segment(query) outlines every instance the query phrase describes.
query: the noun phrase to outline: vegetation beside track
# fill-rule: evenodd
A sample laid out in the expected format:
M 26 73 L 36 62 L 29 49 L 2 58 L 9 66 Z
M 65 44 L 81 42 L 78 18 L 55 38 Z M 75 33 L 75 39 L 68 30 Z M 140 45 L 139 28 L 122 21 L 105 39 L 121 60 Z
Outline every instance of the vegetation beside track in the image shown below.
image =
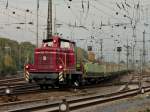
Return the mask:
M 13 75 L 16 74 L 17 70 L 19 70 L 23 69 L 24 64 L 26 61 L 31 62 L 33 61 L 33 51 L 35 47 L 36 46 L 29 42 L 23 42 L 19 43 L 16 41 L 4 38 L 0 38 L 0 51 L 1 49 L 0 56 L 0 75 L 1 77 L 5 76 L 9 74 L 9 75 Z

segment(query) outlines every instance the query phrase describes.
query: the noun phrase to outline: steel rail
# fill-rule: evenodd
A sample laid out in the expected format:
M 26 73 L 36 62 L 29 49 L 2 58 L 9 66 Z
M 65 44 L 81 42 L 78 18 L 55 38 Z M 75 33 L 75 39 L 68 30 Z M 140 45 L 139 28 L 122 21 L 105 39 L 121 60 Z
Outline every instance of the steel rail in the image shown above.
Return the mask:
M 25 94 L 29 92 L 30 93 L 32 91 L 36 92 L 36 90 L 39 90 L 39 86 L 34 84 L 35 85 L 31 85 L 27 83 L 23 83 L 25 84 L 13 85 L 10 87 L 8 88 L 12 90 L 11 94 L 9 95 L 14 95 Z M 0 87 L 0 96 L 5 96 L 6 95 L 5 91 L 6 87 L 2 87 L 1 89 Z
M 129 98 L 129 97 L 138 95 L 140 91 L 138 90 L 140 89 L 132 89 L 132 90 L 117 92 L 109 94 L 103 95 L 98 95 L 82 98 L 70 100 L 67 101 L 69 105 L 70 111 L 75 110 L 91 106 L 104 103 L 116 100 L 124 99 L 125 98 Z M 13 110 L 8 111 L 11 112 L 25 112 L 29 111 L 28 112 L 32 111 L 37 112 L 35 111 L 40 112 L 40 111 L 45 112 L 58 112 L 59 110 L 59 106 L 60 102 L 56 102 L 54 103 L 50 103 L 38 106 L 27 107 L 25 108 Z M 142 88 L 146 91 L 144 92 L 149 92 L 150 90 L 150 86 L 146 87 L 144 87 Z
M 33 83 L 34 84 L 24 83 L 26 82 L 21 82 L 17 83 L 18 82 L 14 83 L 10 83 L 5 85 L 6 86 L 1 86 L 0 91 L 0 96 L 4 96 L 5 94 L 5 90 L 7 86 L 11 89 L 12 89 L 12 94 L 16 95 L 30 93 L 38 92 L 39 88 L 39 87 L 38 85 Z M 107 83 L 103 83 L 91 85 L 86 85 L 77 87 L 76 89 L 82 90 L 83 89 L 95 88 L 102 87 L 118 86 L 124 85 L 128 82 L 111 83 L 105 82 Z M 69 89 L 71 88 L 62 88 L 64 89 L 57 88 L 53 88 L 55 89 L 50 88 L 49 90 L 56 90 L 54 91 L 58 90 L 56 91 Z M 136 84 L 137 86 L 138 82 L 133 82 L 129 84 L 133 85 L 131 84 Z M 30 90 L 31 89 L 33 90 Z
M 0 89 L 6 87 L 11 87 L 9 86 L 13 87 L 11 86 L 17 86 L 22 85 L 26 83 L 25 81 L 19 81 L 17 82 L 5 83 L 0 84 Z
M 22 77 L 20 78 L 15 78 L 3 79 L 0 80 L 0 84 L 3 83 L 7 83 L 17 81 L 24 81 L 24 78 Z

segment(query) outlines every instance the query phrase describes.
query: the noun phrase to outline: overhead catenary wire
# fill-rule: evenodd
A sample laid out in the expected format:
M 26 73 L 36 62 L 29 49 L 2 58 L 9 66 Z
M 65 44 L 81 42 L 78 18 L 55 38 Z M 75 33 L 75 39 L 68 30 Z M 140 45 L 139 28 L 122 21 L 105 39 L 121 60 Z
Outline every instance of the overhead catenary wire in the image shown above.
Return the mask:
M 103 9 L 102 10 L 98 10 L 101 9 L 101 8 L 97 6 L 96 2 L 102 3 L 101 2 L 100 0 L 100 2 L 98 1 L 91 2 L 90 0 L 91 3 L 89 3 L 90 10 L 91 10 L 91 8 L 95 10 L 95 8 L 98 12 L 98 16 L 102 14 L 107 17 L 112 17 L 110 16 L 114 17 L 112 18 L 116 20 L 119 20 L 120 18 L 121 22 L 127 21 L 126 20 L 128 19 L 124 19 L 123 17 L 123 19 L 118 17 L 117 19 L 114 18 L 115 16 L 109 13 L 106 13 L 108 12 Z M 22 21 L 24 20 L 24 15 L 22 15 L 22 18 L 20 14 L 16 13 L 15 15 L 11 15 L 10 13 L 9 17 L 11 18 L 15 17 L 14 19 Z M 80 18 L 77 13 L 76 10 L 75 10 L 72 8 L 68 9 L 69 11 L 70 9 L 74 11 L 73 12 L 71 11 L 70 11 L 76 19 L 80 19 Z M 59 23 L 65 26 L 69 27 L 69 25 L 73 23 L 70 23 L 70 24 L 66 22 L 62 20 L 57 19 Z M 81 1 L 85 2 L 84 3 L 84 13 L 86 13 L 85 11 L 86 3 L 88 3 L 84 1 L 86 0 L 81 0 L 79 1 L 80 5 L 80 10 L 82 10 L 82 9 L 81 5 L 82 7 Z M 109 6 L 107 8 L 107 4 L 106 6 L 102 4 L 106 4 L 105 3 L 101 4 L 107 9 L 109 10 L 113 10 L 110 12 L 115 13 L 113 12 L 117 11 Z M 14 9 L 9 7 L 11 7 L 11 4 L 8 5 L 9 12 L 12 12 L 13 10 Z M 107 33 L 106 31 L 102 29 L 102 31 L 101 29 L 102 33 L 106 33 L 103 35 L 109 35 L 110 32 Z M 42 28 L 46 27 L 43 25 L 45 24 L 41 25 L 43 24 L 39 25 L 41 30 L 43 30 Z M 43 14 L 39 15 L 39 17 L 44 19 L 46 17 L 41 15 Z M 31 16 L 35 15 L 35 12 L 34 11 L 31 12 L 33 13 L 28 15 L 33 15 Z M 95 30 L 95 34 L 98 33 L 97 35 L 99 34 L 97 30 Z M 90 18 L 90 12 L 86 15 L 88 15 Z M 32 27 L 29 26 L 29 27 L 32 31 Z M 14 10 L 18 11 L 20 10 L 16 9 Z M 25 10 L 20 11 L 23 12 L 25 12 Z M 72 7 L 74 4 L 71 4 Z M 19 30 L 23 30 L 22 28 Z M 78 25 L 78 23 L 75 24 Z M 123 14 L 122 11 L 121 13 Z M 82 19 L 84 20 L 83 17 Z M 83 25 L 85 25 L 84 23 Z M 140 29 L 139 27 L 138 29 Z M 76 17 L 77 16 L 79 17 Z M 86 16 L 85 17 L 86 19 Z
M 23 10 L 22 9 L 22 11 L 23 11 Z M 21 15 L 20 14 L 20 16 L 21 16 Z M 42 15 L 42 17 L 43 17 L 43 16 Z
M 91 4 L 91 8 L 92 7 L 97 10 L 98 10 L 98 12 L 102 14 L 102 13 L 108 17 L 112 17 L 111 18 L 119 21 L 120 22 L 124 22 L 121 20 L 119 19 L 121 18 L 113 17 L 114 16 L 101 9 L 93 4 Z M 125 19 L 124 18 L 124 20 L 125 20 Z

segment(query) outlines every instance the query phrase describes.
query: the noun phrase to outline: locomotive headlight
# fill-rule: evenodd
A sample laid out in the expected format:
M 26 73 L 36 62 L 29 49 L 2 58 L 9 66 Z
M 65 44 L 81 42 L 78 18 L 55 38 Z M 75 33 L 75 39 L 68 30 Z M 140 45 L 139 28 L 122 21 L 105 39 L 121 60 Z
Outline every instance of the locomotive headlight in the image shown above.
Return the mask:
M 62 69 L 64 67 L 61 65 L 59 65 L 59 69 Z
M 29 66 L 27 65 L 24 67 L 27 69 L 29 69 Z
M 52 41 L 55 43 L 56 43 L 56 40 Z
M 6 94 L 10 94 L 11 92 L 10 88 L 6 88 L 5 91 Z

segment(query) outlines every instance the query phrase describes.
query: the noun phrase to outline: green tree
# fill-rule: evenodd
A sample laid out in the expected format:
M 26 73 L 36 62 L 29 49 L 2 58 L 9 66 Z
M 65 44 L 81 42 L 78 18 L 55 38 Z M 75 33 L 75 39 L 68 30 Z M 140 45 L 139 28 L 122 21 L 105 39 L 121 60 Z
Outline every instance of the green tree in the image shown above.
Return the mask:
M 12 74 L 16 74 L 17 68 L 16 67 L 16 63 L 15 62 L 10 55 L 6 54 L 4 57 L 3 62 L 3 66 L 2 73 L 6 75 L 9 74 L 9 75 Z
M 23 66 L 28 56 L 29 62 L 33 63 L 31 62 L 33 62 L 34 52 L 35 45 L 31 44 L 33 43 L 27 42 L 23 42 L 19 44 L 17 41 L 12 40 L 5 38 L 0 38 L 0 52 L 1 50 L 0 55 L 0 73 L 3 74 L 15 74 L 17 70 L 21 70 L 19 69 L 20 67 L 22 71 L 23 70 Z
M 34 53 L 35 45 L 34 45 L 29 42 L 23 42 L 21 43 L 20 44 L 20 58 L 21 56 L 20 60 L 21 68 L 23 68 L 24 64 L 27 63 L 33 63 L 34 59 Z

